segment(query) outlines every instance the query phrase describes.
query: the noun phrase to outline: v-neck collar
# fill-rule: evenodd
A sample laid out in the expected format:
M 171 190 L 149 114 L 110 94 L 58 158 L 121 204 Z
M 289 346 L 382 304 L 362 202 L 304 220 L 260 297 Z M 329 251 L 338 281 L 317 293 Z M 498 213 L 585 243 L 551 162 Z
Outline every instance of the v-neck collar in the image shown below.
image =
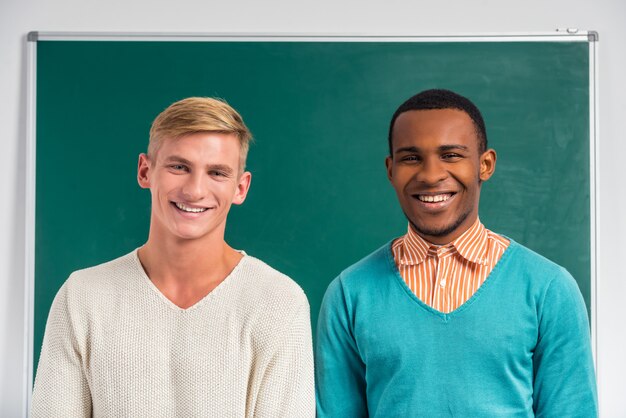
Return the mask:
M 393 243 L 393 240 L 386 244 L 384 248 L 384 255 L 393 276 L 397 283 L 414 302 L 421 308 L 446 322 L 459 315 L 464 311 L 471 307 L 480 297 L 484 293 L 488 291 L 498 279 L 501 274 L 503 267 L 517 250 L 519 245 L 515 241 L 508 237 L 506 237 L 510 242 L 501 257 L 483 283 L 469 299 L 462 304 L 456 309 L 448 313 L 442 312 L 433 308 L 417 297 L 411 290 L 403 279 L 394 260 L 391 247 Z
M 249 256 L 243 251 L 240 251 L 242 257 L 230 272 L 216 287 L 195 303 L 187 308 L 183 308 L 177 305 L 164 295 L 152 281 L 151 281 L 141 263 L 138 256 L 138 249 L 135 249 L 132 254 L 134 263 L 142 280 L 151 290 L 155 292 L 165 305 L 174 310 L 180 312 L 189 312 L 198 309 L 205 304 L 207 300 L 214 298 L 231 285 L 230 283 L 234 281 L 238 272 L 244 265 L 248 263 Z

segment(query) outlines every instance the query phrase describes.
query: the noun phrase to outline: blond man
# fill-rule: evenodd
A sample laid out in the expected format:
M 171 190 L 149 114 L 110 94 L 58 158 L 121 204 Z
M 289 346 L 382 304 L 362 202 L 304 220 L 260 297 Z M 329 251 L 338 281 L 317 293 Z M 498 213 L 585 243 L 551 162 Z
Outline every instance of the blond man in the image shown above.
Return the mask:
M 229 246 L 223 238 L 230 205 L 244 203 L 252 175 L 244 169 L 251 135 L 239 114 L 225 102 L 209 98 L 189 98 L 172 104 L 155 119 L 151 129 L 148 153 L 138 156 L 138 185 L 150 190 L 152 201 L 149 237 L 143 246 L 113 261 L 73 273 L 57 294 L 49 315 L 33 395 L 32 417 L 313 417 L 315 412 L 311 338 L 308 300 L 296 283 L 259 260 Z

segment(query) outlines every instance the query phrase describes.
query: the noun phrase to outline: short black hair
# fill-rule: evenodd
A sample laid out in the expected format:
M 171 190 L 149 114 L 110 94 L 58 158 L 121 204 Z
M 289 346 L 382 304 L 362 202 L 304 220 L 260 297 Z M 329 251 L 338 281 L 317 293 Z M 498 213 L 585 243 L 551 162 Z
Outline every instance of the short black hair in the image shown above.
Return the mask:
M 483 118 L 480 111 L 474 103 L 467 98 L 449 90 L 441 89 L 429 89 L 421 92 L 413 96 L 400 105 L 393 115 L 390 124 L 388 136 L 389 155 L 393 156 L 392 133 L 395 122 L 399 115 L 407 111 L 420 110 L 451 109 L 456 109 L 465 112 L 472 120 L 475 126 L 477 135 L 479 142 L 479 151 L 481 154 L 487 150 L 487 134 Z

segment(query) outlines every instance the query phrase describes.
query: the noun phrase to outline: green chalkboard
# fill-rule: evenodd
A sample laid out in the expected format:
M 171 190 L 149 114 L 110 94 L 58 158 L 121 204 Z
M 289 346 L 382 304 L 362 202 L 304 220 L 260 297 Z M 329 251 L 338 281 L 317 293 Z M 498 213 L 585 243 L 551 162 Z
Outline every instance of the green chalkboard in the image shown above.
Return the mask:
M 589 308 L 591 279 L 590 86 L 590 41 L 429 41 L 255 40 L 44 40 L 36 44 L 36 191 L 34 301 L 34 369 L 37 363 L 48 312 L 53 297 L 70 272 L 118 257 L 141 245 L 148 237 L 150 194 L 136 185 L 137 155 L 146 150 L 150 124 L 154 117 L 173 101 L 189 96 L 217 96 L 225 99 L 240 111 L 255 137 L 248 163 L 254 179 L 246 204 L 233 208 L 228 221 L 226 241 L 289 275 L 301 285 L 310 299 L 313 327 L 326 285 L 344 268 L 405 231 L 407 226 L 385 174 L 386 138 L 389 120 L 398 104 L 422 89 L 437 87 L 454 90 L 474 100 L 485 116 L 490 144 L 499 153 L 496 175 L 483 186 L 480 217 L 488 228 L 508 236 L 565 266 L 576 278 Z

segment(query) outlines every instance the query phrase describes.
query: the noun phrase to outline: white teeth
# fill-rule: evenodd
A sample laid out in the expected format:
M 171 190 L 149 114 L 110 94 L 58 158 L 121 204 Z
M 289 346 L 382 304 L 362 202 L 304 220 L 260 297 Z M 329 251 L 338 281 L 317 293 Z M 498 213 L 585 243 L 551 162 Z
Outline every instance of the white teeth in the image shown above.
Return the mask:
M 432 203 L 440 202 L 448 200 L 451 196 L 451 194 L 447 193 L 449 194 L 429 195 L 417 195 L 417 196 L 420 201 Z
M 197 213 L 203 212 L 207 210 L 207 208 L 197 208 L 189 207 L 185 205 L 182 203 L 175 202 L 176 207 L 186 212 Z

